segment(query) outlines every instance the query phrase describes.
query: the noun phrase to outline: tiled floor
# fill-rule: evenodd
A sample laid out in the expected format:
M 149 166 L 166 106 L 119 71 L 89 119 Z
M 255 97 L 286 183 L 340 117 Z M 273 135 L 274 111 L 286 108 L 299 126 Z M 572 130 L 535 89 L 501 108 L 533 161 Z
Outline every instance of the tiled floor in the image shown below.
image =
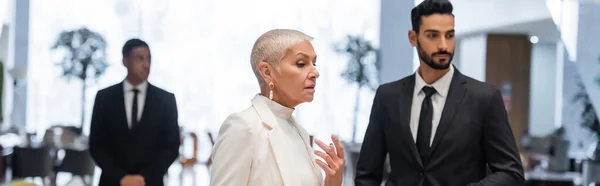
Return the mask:
M 181 164 L 176 163 L 171 166 L 165 179 L 166 186 L 209 186 L 209 170 L 203 165 L 197 165 L 193 167 L 187 167 L 182 169 Z M 84 186 L 82 179 L 78 177 L 73 178 L 69 173 L 59 173 L 57 176 L 57 186 Z M 96 173 L 93 179 L 93 185 L 98 185 L 99 179 L 101 172 L 100 168 L 96 168 Z M 34 179 L 29 178 L 24 180 L 38 185 L 42 185 L 42 180 L 38 178 Z
M 206 166 L 198 164 L 193 167 L 187 167 L 182 169 L 182 165 L 178 163 L 174 163 L 169 169 L 168 174 L 165 178 L 166 186 L 209 186 L 210 180 L 209 171 Z M 57 186 L 82 186 L 84 185 L 81 178 L 77 177 L 72 179 L 71 175 L 67 173 L 59 173 L 57 176 Z M 96 173 L 93 179 L 94 180 L 93 185 L 97 185 L 100 177 L 101 171 L 99 168 L 96 168 Z M 345 176 L 344 181 L 344 186 L 351 186 L 352 180 L 351 176 Z M 26 181 L 34 183 L 41 185 L 41 181 L 38 177 L 38 179 L 26 179 Z M 351 172 L 347 171 L 346 174 L 347 175 L 353 174 Z
M 210 182 L 210 178 L 209 173 L 210 173 L 206 166 L 202 165 L 197 165 L 193 167 L 187 167 L 182 169 L 182 166 L 179 164 L 174 164 L 170 167 L 166 182 L 168 186 L 208 186 Z

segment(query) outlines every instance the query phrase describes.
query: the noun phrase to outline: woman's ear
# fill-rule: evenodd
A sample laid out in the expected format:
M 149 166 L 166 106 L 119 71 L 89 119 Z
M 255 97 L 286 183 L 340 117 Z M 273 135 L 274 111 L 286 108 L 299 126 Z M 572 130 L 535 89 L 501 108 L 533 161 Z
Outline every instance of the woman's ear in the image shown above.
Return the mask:
M 264 61 L 260 61 L 258 65 L 258 70 L 263 79 L 267 84 L 271 82 L 273 82 L 273 76 L 272 69 L 270 64 Z

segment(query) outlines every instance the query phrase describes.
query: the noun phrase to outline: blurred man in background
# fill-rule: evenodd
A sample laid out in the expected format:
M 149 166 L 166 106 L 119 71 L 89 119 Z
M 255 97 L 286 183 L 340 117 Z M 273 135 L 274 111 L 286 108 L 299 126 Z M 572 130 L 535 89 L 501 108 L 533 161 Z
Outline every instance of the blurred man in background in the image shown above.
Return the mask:
M 147 81 L 150 72 L 151 58 L 150 49 L 146 42 L 138 39 L 132 39 L 126 42 L 122 50 L 123 64 L 127 69 L 128 73 L 124 81 L 97 92 L 93 111 L 90 136 L 90 151 L 93 158 L 102 170 L 99 186 L 164 186 L 163 178 L 169 167 L 177 157 L 180 143 L 178 121 L 178 115 L 175 97 L 173 94 L 154 86 Z

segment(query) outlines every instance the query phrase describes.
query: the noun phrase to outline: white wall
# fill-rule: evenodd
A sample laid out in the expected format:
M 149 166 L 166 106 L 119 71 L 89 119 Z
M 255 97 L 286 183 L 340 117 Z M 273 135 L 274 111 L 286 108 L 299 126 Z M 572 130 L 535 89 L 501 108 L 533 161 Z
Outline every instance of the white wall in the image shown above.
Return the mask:
M 600 18 L 600 4 L 588 3 L 580 3 L 578 14 L 577 49 L 576 63 L 565 62 L 564 104 L 565 104 L 563 121 L 565 125 L 569 126 L 570 131 L 566 131 L 570 134 L 570 140 L 576 144 L 570 149 L 574 151 L 585 150 L 590 144 L 596 140 L 594 136 L 590 134 L 588 130 L 581 127 L 581 105 L 577 104 L 572 104 L 572 98 L 577 90 L 569 86 L 567 82 L 570 78 L 575 80 L 569 80 L 572 82 L 577 80 L 577 78 L 567 77 L 569 73 L 576 77 L 579 76 L 586 87 L 587 92 L 598 116 L 600 116 L 600 84 L 598 80 L 600 77 L 600 51 L 597 46 L 600 41 L 600 37 L 598 34 L 600 31 L 600 24 L 597 23 Z M 568 108 L 566 104 L 570 104 Z
M 8 107 L 6 107 L 8 98 L 12 96 L 11 91 L 12 91 L 10 84 L 11 81 L 7 74 L 6 62 L 7 62 L 8 57 L 9 35 L 9 29 L 8 25 L 3 25 L 5 24 L 0 23 L 0 59 L 4 64 L 3 72 L 2 96 L 0 96 L 0 99 L 2 99 L 2 103 L 0 106 L 2 109 L 2 113 L 0 113 L 5 120 L 6 118 L 6 111 Z M 4 125 L 3 121 L 1 124 L 0 122 L 0 130 L 5 128 L 3 127 L 8 127 L 8 125 Z
M 381 65 L 379 78 L 381 84 L 394 81 L 413 73 L 414 66 L 413 61 L 413 49 L 408 39 L 408 31 L 412 29 L 410 12 L 415 5 L 413 1 L 387 0 L 381 0 L 380 33 L 380 43 Z
M 10 16 L 9 45 L 8 59 L 6 64 L 5 69 L 19 68 L 22 69 L 28 69 L 29 55 L 28 57 L 29 45 L 29 6 L 30 0 L 12 0 L 11 8 L 14 10 Z M 10 113 L 10 116 L 5 118 L 5 121 L 9 122 L 11 126 L 23 129 L 27 124 L 27 111 L 28 103 L 27 98 L 29 93 L 28 90 L 27 77 L 19 82 L 18 86 L 14 86 L 12 90 L 12 99 L 5 99 L 5 101 L 13 103 L 7 103 L 5 108 L 12 108 L 12 110 L 5 110 L 4 112 Z M 10 94 L 9 89 L 5 89 L 8 95 Z
M 456 25 L 457 35 L 470 34 L 480 32 L 499 27 L 516 24 L 551 18 L 550 12 L 546 6 L 546 0 L 451 0 L 454 8 L 454 13 L 456 17 Z
M 480 81 L 485 82 L 486 62 L 487 38 L 487 34 L 477 34 L 479 35 L 466 36 L 459 39 L 459 43 L 457 46 L 455 57 L 455 64 L 457 64 L 457 68 L 464 74 Z
M 577 41 L 577 64 L 579 72 L 583 81 L 586 86 L 589 95 L 596 109 L 598 115 L 600 115 L 600 84 L 598 80 L 600 77 L 600 49 L 598 49 L 598 43 L 600 43 L 600 36 L 597 34 L 600 33 L 600 23 L 597 21 L 600 20 L 600 4 L 587 4 L 581 3 L 579 9 L 579 21 Z
M 10 6 L 13 4 L 8 0 L 0 0 L 0 25 L 2 25 L 8 22 L 9 15 L 10 11 L 8 11 L 13 9 Z M 11 8 L 10 10 L 9 7 Z M 2 32 L 1 30 L 0 32 Z
M 556 59 L 556 44 L 538 44 L 540 43 L 532 45 L 532 52 L 530 78 L 530 104 L 529 111 L 530 115 L 529 120 L 529 133 L 535 136 L 540 136 L 550 134 L 555 128 L 555 119 L 554 115 L 555 111 L 556 83 L 557 85 L 556 74 L 556 68 L 557 64 Z
M 561 39 L 565 46 L 570 61 L 577 61 L 577 35 L 579 20 L 579 1 L 566 1 L 546 0 L 547 7 L 551 15 L 553 21 L 558 29 L 561 33 Z
M 0 60 L 5 61 L 8 59 L 8 51 L 9 35 L 9 31 L 8 25 L 4 25 L 0 23 Z

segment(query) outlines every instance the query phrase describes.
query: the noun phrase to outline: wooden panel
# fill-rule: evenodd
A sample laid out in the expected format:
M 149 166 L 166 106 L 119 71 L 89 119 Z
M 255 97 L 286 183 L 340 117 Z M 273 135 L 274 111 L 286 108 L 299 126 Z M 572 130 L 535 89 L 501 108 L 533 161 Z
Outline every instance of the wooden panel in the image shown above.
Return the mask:
M 511 35 L 489 34 L 487 41 L 486 66 L 486 82 L 501 88 L 505 84 L 510 84 L 512 88 L 510 99 L 508 114 L 509 121 L 518 144 L 524 129 L 528 129 L 529 113 L 530 76 L 531 56 L 531 44 L 526 35 Z

